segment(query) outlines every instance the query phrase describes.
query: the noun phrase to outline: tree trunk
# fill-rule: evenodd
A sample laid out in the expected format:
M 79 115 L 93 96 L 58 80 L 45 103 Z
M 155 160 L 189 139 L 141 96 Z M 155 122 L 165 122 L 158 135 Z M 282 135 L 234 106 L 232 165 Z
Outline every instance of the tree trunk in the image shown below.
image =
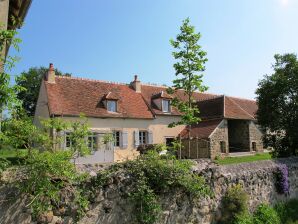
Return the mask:
M 188 157 L 190 160 L 191 151 L 190 149 L 191 143 L 190 135 L 191 137 L 190 133 L 191 129 L 191 125 L 189 125 L 188 132 Z

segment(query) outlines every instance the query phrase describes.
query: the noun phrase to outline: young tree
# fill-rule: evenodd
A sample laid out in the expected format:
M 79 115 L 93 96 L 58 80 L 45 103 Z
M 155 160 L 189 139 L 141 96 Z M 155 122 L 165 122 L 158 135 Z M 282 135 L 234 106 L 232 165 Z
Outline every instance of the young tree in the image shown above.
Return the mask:
M 73 157 L 74 161 L 75 162 L 78 157 L 90 154 L 90 150 L 88 146 L 88 137 L 90 134 L 89 128 L 88 121 L 85 117 L 81 115 L 80 118 L 82 120 L 71 122 L 70 125 L 71 132 L 70 135 L 70 139 L 72 143 L 71 145 L 71 149 L 73 153 Z
M 275 58 L 275 64 L 273 65 L 274 73 L 271 75 L 264 76 L 264 79 L 259 82 L 257 91 L 256 89 L 258 107 L 257 116 L 259 125 L 264 129 L 264 141 L 265 145 L 270 146 L 274 148 L 274 155 L 280 157 L 294 155 L 298 156 L 298 62 L 296 54 L 288 54 L 280 55 L 278 54 L 274 56 Z
M 7 46 L 12 45 L 16 51 L 19 51 L 19 44 L 21 40 L 15 36 L 17 36 L 18 32 L 14 30 L 9 30 L 3 29 L 3 25 L 0 23 L 0 133 L 1 129 L 2 113 L 5 108 L 12 108 L 16 104 L 20 103 L 16 97 L 16 93 L 22 89 L 18 85 L 12 86 L 11 83 L 11 76 L 9 72 L 15 65 L 16 61 L 18 61 L 18 57 L 14 56 L 10 56 L 10 55 L 6 57 L 6 52 Z
M 195 27 L 190 24 L 189 18 L 184 20 L 180 29 L 181 32 L 177 35 L 176 40 L 170 40 L 171 44 L 176 51 L 173 52 L 173 57 L 178 61 L 174 64 L 175 74 L 177 77 L 173 82 L 173 87 L 168 89 L 168 93 L 172 94 L 176 91 L 183 90 L 186 97 L 186 100 L 175 97 L 172 101 L 172 105 L 178 109 L 181 113 L 181 120 L 177 122 L 171 124 L 168 126 L 172 127 L 183 124 L 188 126 L 189 136 L 189 151 L 190 149 L 190 133 L 191 125 L 197 123 L 201 120 L 198 116 L 199 110 L 193 97 L 194 92 L 205 92 L 208 88 L 203 83 L 203 74 L 201 73 L 205 71 L 205 63 L 207 62 L 206 53 L 198 43 L 201 37 L 201 34 L 195 32 Z
M 16 82 L 18 86 L 23 87 L 23 91 L 18 92 L 17 94 L 17 98 L 21 101 L 23 102 L 23 107 L 29 116 L 34 116 L 37 101 L 40 88 L 41 82 L 43 78 L 48 71 L 48 68 L 44 67 L 32 67 L 26 72 L 22 72 L 20 76 L 16 79 Z M 56 69 L 55 70 L 55 74 L 59 76 L 70 76 L 72 75 L 68 73 L 64 74 L 60 71 Z

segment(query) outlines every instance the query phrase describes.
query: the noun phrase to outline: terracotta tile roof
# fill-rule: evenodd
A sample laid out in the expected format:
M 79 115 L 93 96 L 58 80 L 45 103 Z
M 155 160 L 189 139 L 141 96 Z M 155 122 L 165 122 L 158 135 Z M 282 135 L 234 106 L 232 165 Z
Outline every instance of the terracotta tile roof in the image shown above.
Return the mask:
M 244 110 L 248 108 L 249 108 L 250 105 L 246 105 L 245 102 L 240 101 L 244 104 L 242 106 L 246 106 L 244 108 L 239 105 L 233 98 L 229 97 L 224 97 L 224 106 L 225 104 L 224 112 L 224 116 L 225 118 L 234 119 L 241 119 L 250 120 L 254 120 L 254 114 L 250 114 L 249 111 Z M 251 111 L 252 113 L 252 110 Z
M 120 97 L 120 95 L 114 92 L 108 92 L 108 93 L 104 95 L 102 99 L 105 100 L 118 100 Z
M 172 96 L 166 93 L 167 87 L 163 86 L 141 85 L 141 93 L 136 92 L 127 84 L 120 84 L 70 77 L 63 77 L 55 76 L 56 83 L 49 83 L 45 81 L 49 102 L 50 115 L 78 115 L 83 112 L 86 116 L 95 117 L 108 117 L 131 118 L 136 118 L 153 119 L 155 115 L 172 115 L 177 116 L 181 114 L 173 107 L 171 113 L 164 113 L 156 107 L 153 101 L 154 97 L 168 98 L 176 96 L 182 100 L 186 100 L 187 97 L 182 90 L 177 92 Z M 194 98 L 198 103 L 200 111 L 200 116 L 204 119 L 219 119 L 223 117 L 233 119 L 254 119 L 257 108 L 255 101 L 204 93 L 194 93 Z M 108 112 L 105 107 L 103 101 L 105 99 L 117 100 L 117 113 Z
M 223 119 L 216 119 L 212 120 L 208 120 L 202 121 L 198 124 L 192 126 L 191 129 L 190 133 L 191 137 L 194 137 L 202 139 L 208 139 L 208 138 L 214 130 L 215 130 L 222 120 Z M 188 138 L 188 130 L 186 127 L 180 134 L 181 137 L 184 138 Z
M 137 93 L 128 86 L 129 85 L 108 83 L 99 81 L 94 81 L 83 79 L 64 77 L 56 77 L 56 83 L 53 84 L 45 82 L 48 95 L 50 114 L 59 115 L 78 115 L 83 112 L 86 116 L 95 117 L 109 117 L 132 118 L 139 118 L 152 119 L 154 116 L 144 101 L 141 94 Z M 119 96 L 117 107 L 119 112 L 113 113 L 107 111 L 102 102 L 102 98 L 111 91 L 113 94 Z
M 224 110 L 224 96 L 221 96 L 211 99 L 199 101 L 197 104 L 198 107 L 200 112 L 199 117 L 203 119 L 221 118 L 225 117 L 223 116 Z
M 220 96 L 215 98 L 201 101 L 199 101 L 197 105 L 198 105 L 200 111 L 200 115 L 199 116 L 203 119 L 225 118 L 230 119 L 236 119 L 255 120 L 255 116 L 257 109 L 257 105 L 255 101 L 251 100 L 242 99 L 233 97 L 224 96 Z
M 171 99 L 174 97 L 166 92 L 167 91 L 162 90 L 161 92 L 157 94 L 152 96 L 152 99 L 160 98 L 167 99 Z
M 147 104 L 151 106 L 154 113 L 158 115 L 180 115 L 180 113 L 176 108 L 172 108 L 171 114 L 165 114 L 155 106 L 152 100 L 158 95 L 162 92 L 165 94 L 170 95 L 166 93 L 166 89 L 169 87 L 162 86 L 142 85 L 141 90 L 142 88 L 142 94 Z M 205 93 L 194 93 L 194 99 L 198 101 L 202 100 L 211 99 L 218 96 L 218 95 L 211 94 Z M 172 97 L 178 96 L 177 97 L 182 100 L 186 100 L 187 98 L 183 91 L 177 91 Z

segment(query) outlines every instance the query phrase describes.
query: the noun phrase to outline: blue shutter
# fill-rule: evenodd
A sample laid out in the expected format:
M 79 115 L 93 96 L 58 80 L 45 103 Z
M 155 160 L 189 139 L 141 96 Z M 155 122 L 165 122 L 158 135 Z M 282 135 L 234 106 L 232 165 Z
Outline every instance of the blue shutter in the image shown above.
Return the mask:
M 122 131 L 121 134 L 121 148 L 126 149 L 128 145 L 128 135 L 127 131 Z
M 134 132 L 134 139 L 135 147 L 136 149 L 139 145 L 139 131 L 137 130 L 135 131 Z
M 153 144 L 153 132 L 149 130 L 148 133 L 148 144 Z

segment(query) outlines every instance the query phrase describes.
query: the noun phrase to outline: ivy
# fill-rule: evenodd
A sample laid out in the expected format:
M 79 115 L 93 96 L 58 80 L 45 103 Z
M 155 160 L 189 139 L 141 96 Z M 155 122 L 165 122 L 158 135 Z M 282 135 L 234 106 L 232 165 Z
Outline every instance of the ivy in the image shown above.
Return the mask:
M 132 180 L 133 185 L 128 195 L 135 205 L 136 213 L 136 218 L 139 223 L 149 224 L 154 223 L 158 220 L 161 210 L 161 206 L 159 202 L 159 196 L 165 193 L 176 189 L 180 189 L 185 193 L 195 198 L 210 195 L 210 189 L 205 184 L 204 179 L 191 171 L 192 162 L 187 160 L 177 160 L 174 156 L 166 155 L 161 156 L 154 150 L 142 155 L 137 160 L 128 161 L 123 164 L 123 168 L 126 173 Z

